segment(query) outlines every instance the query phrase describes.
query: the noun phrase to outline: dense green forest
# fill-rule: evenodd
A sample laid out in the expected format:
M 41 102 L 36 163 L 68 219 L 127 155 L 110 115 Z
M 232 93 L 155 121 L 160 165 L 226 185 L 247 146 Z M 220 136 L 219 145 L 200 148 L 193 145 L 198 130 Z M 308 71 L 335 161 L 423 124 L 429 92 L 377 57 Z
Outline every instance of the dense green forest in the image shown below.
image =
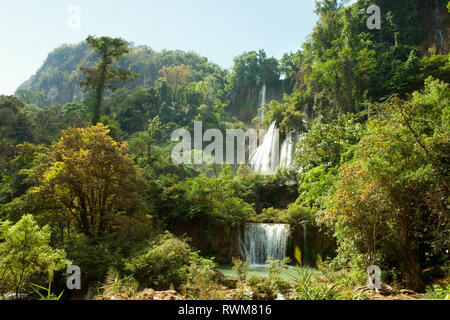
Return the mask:
M 78 45 L 65 45 L 53 50 L 36 74 L 17 89 L 15 96 L 0 96 L 0 294 L 30 292 L 47 287 L 49 274 L 55 299 L 65 288 L 67 267 L 73 263 L 82 269 L 82 293 L 64 290 L 63 299 L 82 298 L 89 288 L 97 288 L 100 297 L 138 298 L 146 290 L 173 290 L 186 299 L 226 299 L 226 282 L 216 267 L 233 263 L 238 280 L 227 288 L 236 289 L 233 299 L 248 299 L 246 291 L 253 293 L 252 299 L 274 299 L 279 292 L 292 299 L 369 299 L 367 293 L 355 293 L 354 289 L 367 285 L 367 268 L 374 264 L 382 269 L 382 280 L 392 292 L 407 288 L 430 298 L 450 297 L 450 60 L 448 34 L 449 1 L 378 0 L 383 11 L 380 29 L 367 29 L 369 1 L 316 0 L 318 22 L 299 51 L 285 54 L 280 60 L 266 55 L 264 50 L 246 52 L 235 58 L 232 70 L 226 70 L 193 52 L 155 50 L 120 39 L 93 36 Z M 173 130 L 183 128 L 194 133 L 194 121 L 202 121 L 204 129 L 266 129 L 275 121 L 283 138 L 291 134 L 299 134 L 295 168 L 282 168 L 273 175 L 260 175 L 246 165 L 175 165 L 171 159 Z M 269 277 L 249 277 L 247 263 L 240 260 L 234 242 L 243 225 L 250 222 L 290 224 L 291 235 L 287 249 L 290 261 L 270 261 Z M 293 282 L 280 275 L 289 266 L 302 266 Z M 267 88 L 267 102 L 260 111 L 261 88 Z

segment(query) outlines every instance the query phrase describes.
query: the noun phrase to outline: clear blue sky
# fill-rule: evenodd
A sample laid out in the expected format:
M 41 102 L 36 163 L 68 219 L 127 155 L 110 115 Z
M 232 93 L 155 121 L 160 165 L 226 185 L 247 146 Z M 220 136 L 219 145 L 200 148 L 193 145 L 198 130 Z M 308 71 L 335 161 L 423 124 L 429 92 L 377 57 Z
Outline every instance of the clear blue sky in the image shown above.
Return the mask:
M 317 18 L 314 12 L 314 0 L 140 0 L 0 0 L 0 39 L 1 43 L 0 58 L 0 94 L 12 94 L 19 85 L 33 75 L 42 64 L 49 52 L 62 44 L 68 43 L 73 44 L 84 40 L 89 34 L 121 37 L 138 45 L 147 45 L 156 50 L 170 49 L 193 50 L 225 68 L 231 68 L 234 57 L 246 51 L 264 49 L 269 56 L 281 57 L 283 53 L 298 50 L 305 39 L 311 32 Z M 66 12 L 70 5 L 78 5 L 80 9 L 80 29 L 71 29 L 66 26 L 70 15 Z

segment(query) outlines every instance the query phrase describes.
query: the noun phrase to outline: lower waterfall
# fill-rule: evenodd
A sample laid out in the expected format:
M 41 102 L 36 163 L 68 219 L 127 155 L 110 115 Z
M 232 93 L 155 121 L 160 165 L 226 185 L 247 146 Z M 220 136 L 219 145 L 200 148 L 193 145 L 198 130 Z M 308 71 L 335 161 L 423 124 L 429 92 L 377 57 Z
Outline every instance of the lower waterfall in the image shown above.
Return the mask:
M 289 230 L 289 225 L 283 224 L 260 224 L 252 223 L 245 226 L 244 236 L 243 239 L 239 239 L 239 247 L 241 255 L 246 259 L 248 259 L 251 265 L 266 265 L 269 257 L 275 260 L 282 260 L 286 258 L 286 252 L 288 239 L 290 231 Z

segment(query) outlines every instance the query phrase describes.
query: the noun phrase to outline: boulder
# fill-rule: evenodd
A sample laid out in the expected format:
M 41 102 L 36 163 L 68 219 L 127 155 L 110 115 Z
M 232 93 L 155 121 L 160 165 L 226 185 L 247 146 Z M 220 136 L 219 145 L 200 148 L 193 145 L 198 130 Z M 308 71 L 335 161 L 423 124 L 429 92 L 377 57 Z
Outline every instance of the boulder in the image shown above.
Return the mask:
M 221 283 L 225 286 L 231 289 L 236 289 L 237 287 L 238 281 L 237 279 L 229 278 L 224 278 L 222 282 Z

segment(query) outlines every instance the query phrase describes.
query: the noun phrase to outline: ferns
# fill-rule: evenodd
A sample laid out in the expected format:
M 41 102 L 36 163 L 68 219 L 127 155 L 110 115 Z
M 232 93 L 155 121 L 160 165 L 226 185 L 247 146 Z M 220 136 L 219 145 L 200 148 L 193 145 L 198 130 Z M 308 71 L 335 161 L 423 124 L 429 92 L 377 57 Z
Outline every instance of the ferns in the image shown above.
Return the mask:
M 321 284 L 315 280 L 314 271 L 310 269 L 302 268 L 297 268 L 298 276 L 294 278 L 295 282 L 296 282 L 297 300 L 337 300 L 340 295 L 338 288 L 339 283 L 336 283 L 330 286 L 328 286 Z
M 424 295 L 424 299 L 433 300 L 449 300 L 450 298 L 450 284 L 445 287 L 442 287 L 439 285 L 430 286 L 426 288 L 426 294 Z
M 101 288 L 103 291 L 103 296 L 122 295 L 127 297 L 131 297 L 135 295 L 138 290 L 139 285 L 137 281 L 131 276 L 126 277 L 122 277 L 117 269 L 113 267 L 109 267 L 104 284 Z

